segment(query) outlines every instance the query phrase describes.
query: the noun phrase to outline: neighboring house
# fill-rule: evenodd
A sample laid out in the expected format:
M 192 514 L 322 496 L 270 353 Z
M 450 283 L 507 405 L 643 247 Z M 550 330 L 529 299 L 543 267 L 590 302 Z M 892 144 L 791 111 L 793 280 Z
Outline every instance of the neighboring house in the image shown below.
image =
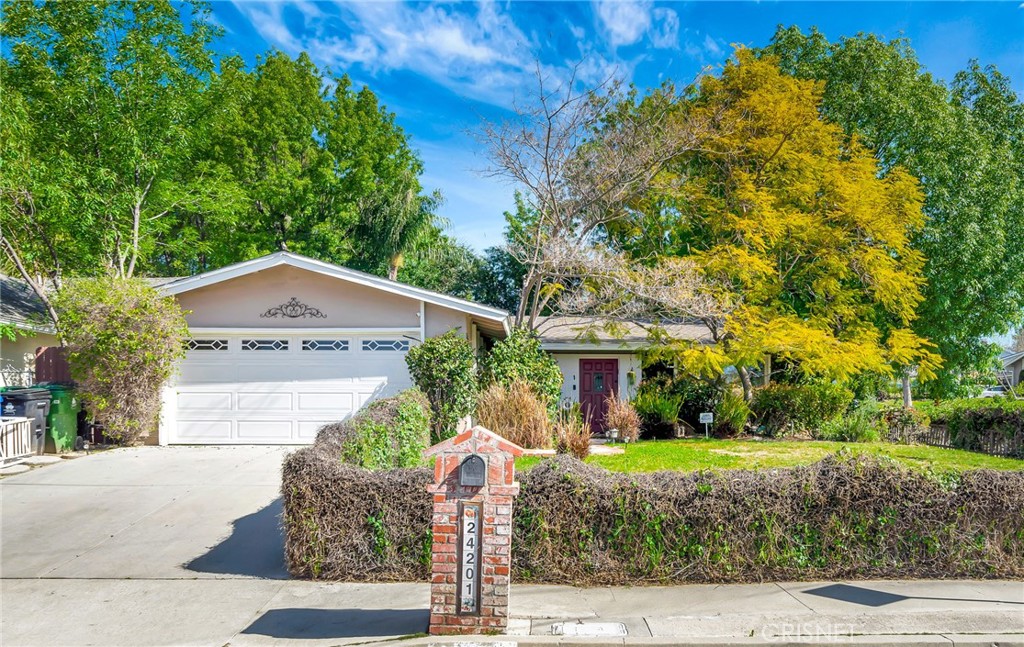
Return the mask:
M 389 396 L 413 385 L 404 359 L 407 351 L 422 340 L 456 328 L 477 348 L 484 347 L 484 337 L 503 338 L 507 332 L 507 312 L 287 252 L 280 252 L 164 284 L 157 289 L 176 298 L 186 312 L 192 340 L 176 379 L 165 387 L 159 437 L 160 444 L 298 444 L 312 442 L 319 426 L 347 417 L 372 399 Z
M 56 346 L 58 342 L 52 326 L 48 325 L 49 318 L 42 302 L 30 287 L 22 281 L 9 277 L 0 275 L 0 324 L 15 328 L 16 336 L 13 341 L 0 334 L 0 387 L 13 386 L 27 386 L 35 382 L 35 362 L 36 350 L 41 347 Z
M 1007 351 L 1001 355 L 1000 360 L 1002 361 L 1003 371 L 1000 379 L 1008 381 L 1008 385 L 1015 388 L 1024 387 L 1024 351 L 1012 352 L 1014 351 Z
M 640 323 L 620 322 L 615 335 L 605 329 L 605 321 L 584 317 L 554 316 L 540 318 L 536 328 L 540 336 L 542 348 L 554 356 L 564 377 L 562 392 L 562 403 L 580 403 L 583 413 L 595 420 L 602 420 L 608 391 L 613 391 L 623 398 L 633 398 L 642 378 L 641 349 L 649 344 L 647 329 Z M 709 342 L 709 332 L 706 327 L 696 324 L 672 324 L 663 326 L 673 338 Z

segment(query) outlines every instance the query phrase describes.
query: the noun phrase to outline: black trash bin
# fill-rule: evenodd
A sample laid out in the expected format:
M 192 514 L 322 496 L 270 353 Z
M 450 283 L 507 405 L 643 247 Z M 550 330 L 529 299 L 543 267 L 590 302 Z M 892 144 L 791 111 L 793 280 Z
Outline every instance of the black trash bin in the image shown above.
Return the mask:
M 25 417 L 33 419 L 33 431 L 32 446 L 35 453 L 40 455 L 44 453 L 47 428 L 47 417 L 50 406 L 51 395 L 48 390 L 41 388 L 15 388 L 5 390 L 3 394 L 3 416 L 10 416 Z

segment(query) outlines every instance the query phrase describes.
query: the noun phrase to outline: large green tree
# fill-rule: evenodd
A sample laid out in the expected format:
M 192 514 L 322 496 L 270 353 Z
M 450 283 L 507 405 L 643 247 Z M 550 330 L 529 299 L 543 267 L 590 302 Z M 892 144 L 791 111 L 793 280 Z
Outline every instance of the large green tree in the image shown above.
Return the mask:
M 988 369 L 997 350 L 986 338 L 1007 332 L 1024 317 L 1024 207 L 1024 110 L 1006 78 L 993 67 L 981 67 L 974 61 L 947 86 L 923 70 L 907 40 L 884 41 L 869 33 L 830 42 L 817 30 L 805 34 L 795 27 L 779 29 L 764 53 L 777 57 L 784 70 L 799 77 L 824 81 L 821 114 L 861 139 L 877 155 L 883 175 L 900 165 L 922 180 L 926 224 L 914 241 L 914 247 L 926 256 L 924 296 L 914 330 L 936 343 L 945 363 L 938 377 L 926 387 L 933 396 L 963 391 L 966 377 L 975 371 Z
M 210 184 L 189 181 L 192 126 L 200 116 L 199 96 L 214 66 L 208 45 L 217 32 L 208 18 L 208 7 L 202 4 L 179 7 L 163 0 L 144 4 L 110 0 L 101 2 L 5 2 L 2 29 L 5 46 L 0 72 L 4 98 L 5 162 L 0 183 L 0 227 L 5 266 L 20 273 L 45 296 L 42 283 L 50 282 L 59 288 L 62 274 L 95 274 L 101 271 L 128 278 L 143 266 L 171 225 L 170 215 L 184 204 L 202 201 Z

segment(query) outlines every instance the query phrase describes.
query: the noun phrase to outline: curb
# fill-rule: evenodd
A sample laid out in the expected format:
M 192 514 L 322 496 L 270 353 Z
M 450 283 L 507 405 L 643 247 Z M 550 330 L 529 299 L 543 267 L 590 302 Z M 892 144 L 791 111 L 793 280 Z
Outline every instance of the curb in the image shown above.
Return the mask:
M 546 636 L 473 636 L 421 638 L 390 642 L 387 644 L 404 645 L 411 647 L 549 647 L 553 645 L 586 645 L 594 647 L 695 647 L 806 647 L 810 645 L 844 645 L 862 647 L 1024 647 L 1024 633 L 992 635 L 968 634 L 869 635 L 825 637 L 821 636 L 804 638 L 784 637 L 770 639 L 759 637 L 742 638 L 730 637 L 686 638 L 601 638 Z

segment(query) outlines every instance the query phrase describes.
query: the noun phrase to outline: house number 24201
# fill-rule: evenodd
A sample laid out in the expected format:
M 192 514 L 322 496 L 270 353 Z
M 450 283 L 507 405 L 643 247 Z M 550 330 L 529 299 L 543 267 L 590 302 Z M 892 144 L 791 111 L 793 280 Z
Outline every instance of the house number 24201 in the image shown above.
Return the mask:
M 461 503 L 460 521 L 459 580 L 459 614 L 474 615 L 479 612 L 480 577 L 480 545 L 481 505 L 477 503 Z

